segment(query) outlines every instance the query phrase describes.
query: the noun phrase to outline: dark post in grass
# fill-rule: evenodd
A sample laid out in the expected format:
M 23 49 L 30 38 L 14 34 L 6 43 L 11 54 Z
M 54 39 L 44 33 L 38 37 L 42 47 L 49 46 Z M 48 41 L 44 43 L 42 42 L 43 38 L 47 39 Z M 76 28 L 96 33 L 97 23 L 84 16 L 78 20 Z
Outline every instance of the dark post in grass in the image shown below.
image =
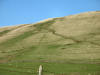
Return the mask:
M 39 75 L 42 75 L 42 71 L 43 69 L 41 64 L 39 67 Z

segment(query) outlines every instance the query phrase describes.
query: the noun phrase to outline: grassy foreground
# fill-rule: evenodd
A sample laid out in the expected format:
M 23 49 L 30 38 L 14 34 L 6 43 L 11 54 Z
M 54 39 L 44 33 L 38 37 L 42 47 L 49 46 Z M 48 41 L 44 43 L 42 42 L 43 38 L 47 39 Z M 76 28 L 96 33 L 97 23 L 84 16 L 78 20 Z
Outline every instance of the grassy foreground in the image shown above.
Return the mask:
M 88 74 L 93 75 L 100 75 L 100 64 L 79 64 L 65 63 L 53 63 L 39 62 L 18 62 L 20 63 L 17 62 L 13 63 L 0 64 L 0 75 L 38 75 L 38 68 L 41 63 L 43 66 L 43 75 L 90 75 Z

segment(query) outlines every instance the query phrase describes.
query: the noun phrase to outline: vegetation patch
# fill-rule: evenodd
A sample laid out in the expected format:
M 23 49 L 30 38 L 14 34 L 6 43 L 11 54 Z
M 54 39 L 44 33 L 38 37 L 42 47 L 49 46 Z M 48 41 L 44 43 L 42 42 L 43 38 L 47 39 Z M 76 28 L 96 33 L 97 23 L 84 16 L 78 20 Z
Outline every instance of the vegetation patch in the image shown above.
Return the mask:
M 12 30 L 5 30 L 1 32 L 0 31 L 0 36 L 2 36 Z

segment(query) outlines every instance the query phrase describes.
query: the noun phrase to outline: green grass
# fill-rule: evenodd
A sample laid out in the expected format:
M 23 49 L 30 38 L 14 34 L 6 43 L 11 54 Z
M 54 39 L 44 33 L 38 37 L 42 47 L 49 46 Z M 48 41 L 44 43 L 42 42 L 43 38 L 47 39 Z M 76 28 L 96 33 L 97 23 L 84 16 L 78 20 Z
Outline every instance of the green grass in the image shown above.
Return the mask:
M 0 31 L 0 36 L 2 36 L 9 32 L 10 31 L 12 30 L 5 30 L 1 32 Z
M 36 62 L 32 61 L 34 62 L 30 61 L 32 62 L 26 61 L 28 62 L 16 62 L 5 64 L 0 64 L 0 75 L 1 73 L 4 75 L 10 75 L 10 71 L 11 73 L 15 72 L 16 75 L 20 74 L 18 75 L 25 75 L 23 74 L 28 75 L 29 74 L 30 75 L 35 74 L 36 75 L 39 73 L 37 72 L 38 70 L 39 65 L 43 65 L 43 73 L 46 74 L 65 74 L 65 75 L 73 73 L 74 75 L 74 73 L 78 73 L 82 75 L 88 75 L 88 73 L 91 73 L 93 75 L 95 73 L 100 73 L 100 64 L 74 64 L 68 63 L 70 64 L 66 63 L 59 63 L 55 62 L 57 63 L 52 63 L 40 62 Z M 2 71 L 6 71 L 3 73 L 2 72 Z
M 97 63 L 96 60 L 93 60 L 91 61 L 90 59 L 72 59 L 74 60 L 70 59 L 69 60 L 70 53 L 73 55 L 72 58 L 77 57 L 77 51 L 79 52 L 81 47 L 81 49 L 83 48 L 88 46 L 86 45 L 90 45 L 89 43 L 84 42 L 82 43 L 68 45 L 52 44 L 47 44 L 47 45 L 43 43 L 39 44 L 41 45 L 36 45 L 26 48 L 21 49 L 23 50 L 18 50 L 14 52 L 14 55 L 12 55 L 13 58 L 9 62 L 4 64 L 0 64 L 0 74 L 5 75 L 14 75 L 12 74 L 19 75 L 37 75 L 37 71 L 39 66 L 40 65 L 42 64 L 44 68 L 44 75 L 53 74 L 58 75 L 56 74 L 60 74 L 71 75 L 71 73 L 76 74 L 74 73 L 81 75 L 88 75 L 88 73 L 91 73 L 93 75 L 95 73 L 99 73 L 100 68 L 100 64 L 94 64 L 96 63 Z M 91 49 L 95 48 L 96 47 L 91 44 L 90 48 Z M 81 55 L 81 53 L 79 53 L 80 58 L 82 58 Z M 63 57 L 64 54 L 69 56 L 65 56 Z M 91 64 L 92 62 L 92 61 L 95 63 L 93 64 Z M 87 50 L 85 52 L 89 49 L 87 47 Z M 12 54 L 13 52 L 13 51 L 11 52 Z M 75 48 L 75 52 L 74 50 Z M 67 49 L 67 53 L 66 51 Z M 76 55 L 75 53 L 76 51 Z
M 29 31 L 24 33 L 23 34 L 13 38 L 0 44 L 1 47 L 8 47 L 12 46 L 26 38 L 33 35 L 37 33 L 38 32 L 33 31 Z
M 39 31 L 47 29 L 49 29 L 50 26 L 54 23 L 56 19 L 42 23 L 36 24 L 34 25 L 37 29 Z
M 38 33 L 42 30 L 46 30 L 45 29 L 49 27 L 47 26 L 49 26 L 53 23 L 55 22 L 53 21 L 49 21 L 47 22 L 34 25 L 35 29 L 36 30 L 33 30 L 25 32 L 22 34 L 16 37 L 14 37 L 11 39 L 0 44 L 0 46 L 5 47 L 9 47 L 17 43 L 18 42 L 22 41 L 22 40 L 31 36 Z M 4 30 L 6 31 L 0 32 L 0 35 L 2 35 L 10 31 L 8 30 Z

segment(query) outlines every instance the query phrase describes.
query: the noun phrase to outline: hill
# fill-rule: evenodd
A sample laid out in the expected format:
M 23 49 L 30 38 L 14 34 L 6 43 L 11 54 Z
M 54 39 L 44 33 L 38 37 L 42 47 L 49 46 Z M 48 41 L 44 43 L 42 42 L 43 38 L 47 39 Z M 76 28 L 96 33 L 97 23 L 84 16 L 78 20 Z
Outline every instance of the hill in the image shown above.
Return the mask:
M 80 70 L 80 66 L 85 66 L 90 69 L 88 70 L 91 72 L 94 71 L 100 71 L 98 66 L 100 62 L 100 12 L 98 11 L 94 11 L 96 12 L 88 12 L 79 14 L 56 18 L 52 18 L 33 24 L 25 24 L 16 26 L 6 27 L 0 28 L 0 64 L 2 66 L 1 71 L 3 67 L 3 66 L 8 67 L 9 64 L 4 65 L 4 63 L 9 63 L 14 66 L 16 64 L 17 66 L 21 66 L 20 64 L 24 65 L 28 67 L 33 64 L 37 69 L 37 65 L 44 64 L 44 66 L 50 66 L 51 64 L 59 68 L 59 66 L 63 68 L 64 66 L 64 70 L 60 69 L 54 71 L 57 73 L 65 73 L 70 71 L 71 73 L 72 71 L 77 69 L 72 68 L 71 70 L 65 68 L 68 66 L 68 63 L 71 67 L 74 64 L 79 64 L 77 70 L 78 71 Z M 94 64 L 90 67 L 89 64 Z M 48 69 L 53 71 L 53 68 L 50 69 Z M 83 65 L 83 64 L 87 64 L 88 65 Z M 85 68 L 84 73 L 86 70 Z M 93 69 L 91 70 L 90 68 L 91 68 Z M 1 72 L 3 75 L 2 71 Z

